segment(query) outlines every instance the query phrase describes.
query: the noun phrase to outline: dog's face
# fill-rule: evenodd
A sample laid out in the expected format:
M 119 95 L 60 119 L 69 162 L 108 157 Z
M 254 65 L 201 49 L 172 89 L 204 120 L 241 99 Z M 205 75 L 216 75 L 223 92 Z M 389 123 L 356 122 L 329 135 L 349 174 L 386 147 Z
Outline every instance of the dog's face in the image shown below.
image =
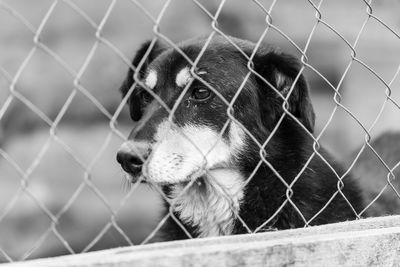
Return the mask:
M 137 53 L 132 63 L 137 71 L 130 70 L 121 90 L 124 96 L 128 94 L 128 101 L 131 117 L 136 123 L 127 141 L 120 148 L 117 157 L 123 168 L 135 180 L 140 176 L 146 181 L 158 184 L 176 184 L 188 182 L 205 175 L 241 173 L 239 159 L 246 156 L 250 143 L 263 143 L 283 113 L 283 99 L 290 92 L 286 107 L 295 119 L 312 133 L 314 124 L 314 115 L 304 78 L 300 75 L 298 63 L 292 57 L 274 52 L 265 48 L 260 49 L 253 59 L 252 67 L 257 74 L 250 74 L 248 60 L 239 50 L 221 37 L 217 37 L 202 51 L 205 40 L 201 39 L 187 41 L 179 45 L 180 53 L 172 48 L 164 48 L 157 43 L 146 42 Z M 234 41 L 249 57 L 255 45 L 239 40 Z M 228 187 L 234 181 L 224 181 L 224 185 Z M 193 66 L 188 60 L 198 63 Z

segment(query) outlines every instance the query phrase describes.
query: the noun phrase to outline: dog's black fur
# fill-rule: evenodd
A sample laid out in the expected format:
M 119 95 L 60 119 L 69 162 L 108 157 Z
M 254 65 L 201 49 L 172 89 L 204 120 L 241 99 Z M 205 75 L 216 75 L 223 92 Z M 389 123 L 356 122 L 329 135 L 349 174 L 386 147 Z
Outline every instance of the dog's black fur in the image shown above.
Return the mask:
M 262 77 L 252 74 L 233 106 L 235 119 L 241 123 L 256 139 L 246 138 L 246 148 L 233 163 L 245 177 L 249 177 L 260 160 L 260 148 L 256 145 L 256 141 L 262 144 L 270 137 L 265 149 L 265 158 L 288 184 L 292 182 L 314 152 L 312 135 L 314 128 L 314 113 L 305 78 L 298 73 L 302 65 L 294 57 L 277 51 L 266 45 L 261 45 L 252 61 L 254 70 Z M 363 206 L 359 187 L 354 179 L 348 174 L 343 180 L 344 186 L 338 194 L 338 179 L 334 171 L 340 176 L 344 173 L 340 166 L 329 155 L 324 149 L 320 148 L 293 186 L 290 200 L 297 206 L 298 212 L 289 201 L 272 220 L 261 230 L 294 228 L 306 226 L 298 211 L 302 214 L 307 222 L 322 209 L 324 210 L 308 224 L 317 225 L 355 219 L 357 217 L 354 211 L 359 212 Z M 244 190 L 244 197 L 241 202 L 239 214 L 250 230 L 254 230 L 271 217 L 288 198 L 287 188 L 268 165 L 263 163 L 250 180 Z M 208 74 L 203 79 L 230 101 L 240 86 L 248 70 L 248 59 L 223 37 L 216 37 L 211 42 L 198 63 L 197 68 L 206 70 Z M 163 74 L 162 80 L 163 88 L 157 88 L 153 91 L 171 108 L 178 96 L 172 94 L 170 77 L 175 70 L 188 63 L 180 53 L 171 48 L 165 48 L 157 41 L 136 75 L 139 79 L 143 78 L 149 64 L 155 64 Z M 218 97 L 214 97 L 212 106 L 206 102 L 188 111 L 181 104 L 174 115 L 174 122 L 179 125 L 186 120 L 192 120 L 220 131 L 223 124 L 228 118 L 227 107 Z M 147 113 L 146 105 L 155 100 L 142 88 L 135 88 L 129 98 L 129 106 L 132 119 L 139 122 L 143 115 Z M 179 47 L 191 60 L 195 60 L 206 40 L 199 38 L 180 43 Z M 139 135 L 153 135 L 152 127 L 168 112 L 164 110 L 163 115 L 159 114 L 153 116 L 147 115 L 147 123 L 140 132 L 134 130 L 129 138 L 135 138 Z M 182 239 L 188 237 L 171 218 L 163 229 L 167 232 L 166 239 Z M 283 99 L 265 80 L 277 89 L 285 97 L 292 84 L 296 82 L 288 100 L 287 110 L 292 114 L 281 119 L 283 112 Z M 125 96 L 133 85 L 135 72 L 131 68 L 121 88 L 121 93 Z M 150 42 L 145 42 L 137 52 L 132 63 L 134 67 L 138 66 L 149 47 Z M 231 38 L 249 57 L 255 47 L 253 43 Z M 239 220 L 235 219 L 233 234 L 248 232 Z M 182 223 L 193 237 L 198 235 L 196 227 Z M 203 86 L 197 79 L 190 87 Z M 329 205 L 323 208 L 335 193 L 337 193 Z M 168 186 L 164 186 L 164 190 L 168 193 Z M 280 120 L 280 124 L 275 131 L 275 127 Z M 347 198 L 348 202 L 343 198 L 342 194 Z M 332 166 L 326 164 L 325 160 Z

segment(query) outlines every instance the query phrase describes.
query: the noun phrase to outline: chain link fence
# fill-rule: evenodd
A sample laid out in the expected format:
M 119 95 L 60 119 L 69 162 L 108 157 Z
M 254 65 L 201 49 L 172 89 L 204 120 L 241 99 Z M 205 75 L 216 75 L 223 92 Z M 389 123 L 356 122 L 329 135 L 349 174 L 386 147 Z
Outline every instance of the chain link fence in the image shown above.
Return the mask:
M 356 217 L 362 217 L 370 210 L 377 216 L 386 213 L 398 213 L 400 207 L 399 183 L 396 181 L 400 169 L 399 134 L 387 134 L 378 139 L 374 137 L 386 129 L 400 129 L 399 83 L 400 61 L 398 57 L 400 49 L 399 24 L 386 23 L 375 11 L 388 10 L 370 0 L 351 4 L 348 10 L 358 10 L 353 26 L 346 25 L 340 29 L 326 17 L 330 1 L 303 1 L 294 5 L 305 9 L 305 15 L 285 1 L 197 1 L 197 0 L 176 3 L 176 1 L 43 1 L 32 13 L 28 1 L 0 1 L 4 45 L 0 57 L 0 125 L 2 128 L 0 155 L 2 198 L 0 207 L 0 262 L 10 262 L 49 255 L 70 254 L 122 245 L 140 245 L 156 239 L 160 229 L 170 217 L 178 224 L 190 239 L 190 234 L 172 212 L 176 204 L 155 186 L 153 189 L 145 188 L 139 182 L 130 186 L 126 193 L 119 187 L 124 175 L 115 161 L 117 147 L 126 140 L 132 124 L 127 118 L 125 107 L 128 97 L 142 81 L 138 78 L 122 101 L 117 90 L 128 68 L 136 70 L 131 62 L 131 54 L 146 37 L 152 38 L 152 44 L 161 40 L 177 51 L 191 64 L 193 75 L 225 102 L 229 118 L 220 134 L 221 139 L 230 122 L 241 123 L 232 115 L 233 105 L 251 75 L 260 75 L 248 64 L 248 73 L 231 102 L 219 95 L 218 91 L 193 72 L 198 62 L 214 37 L 221 35 L 251 62 L 253 55 L 249 56 L 234 43 L 229 35 L 245 35 L 248 29 L 254 29 L 254 35 L 241 36 L 256 42 L 255 52 L 263 42 L 275 43 L 287 48 L 299 57 L 301 67 L 294 84 L 302 73 L 315 84 L 323 84 L 325 93 L 313 91 L 318 117 L 319 109 L 326 114 L 317 123 L 317 134 L 307 133 L 313 139 L 313 153 L 290 185 L 286 182 L 262 154 L 270 138 L 263 143 L 256 142 L 260 149 L 260 157 L 257 167 L 269 167 L 286 186 L 286 199 L 272 217 L 252 231 L 234 208 L 230 208 L 249 233 L 262 231 L 275 217 L 285 205 L 292 205 L 308 227 L 339 193 L 351 205 L 342 191 L 347 173 L 355 172 L 369 201 L 362 211 L 354 211 Z M 320 153 L 320 143 L 333 140 L 346 131 L 336 132 L 330 129 L 337 126 L 357 129 L 358 134 L 349 134 L 348 144 L 331 145 L 334 154 L 344 158 L 346 173 L 337 174 L 338 190 L 312 218 L 305 218 L 292 200 L 293 186 L 314 157 L 319 157 L 333 169 Z M 338 76 L 332 78 L 331 71 L 320 70 L 321 63 L 313 49 L 322 50 L 333 39 L 342 46 L 340 53 L 343 58 Z M 378 70 L 382 68 L 364 56 L 374 50 L 373 46 L 365 49 L 367 29 L 374 28 L 374 40 L 382 46 L 386 45 L 390 63 L 382 62 L 387 67 L 382 75 Z M 186 56 L 174 39 L 206 33 L 206 42 L 195 62 Z M 167 23 L 168 12 L 186 13 L 194 26 L 177 35 L 177 24 Z M 84 43 L 67 44 L 72 46 L 70 55 L 64 48 L 56 45 L 58 36 L 77 31 L 76 41 L 90 35 L 90 39 Z M 356 90 L 356 100 L 346 90 L 351 91 L 353 85 L 347 81 L 355 68 L 372 86 Z M 271 138 L 286 115 L 301 123 L 284 105 L 281 119 L 272 130 Z M 369 106 L 363 92 L 373 91 L 374 111 L 362 112 Z M 289 30 L 302 22 L 296 22 L 297 17 L 309 20 L 305 24 L 308 28 L 291 32 Z M 166 201 L 172 207 L 165 216 L 161 215 L 161 202 Z M 338 59 L 334 49 L 321 58 L 334 62 Z M 5 21 L 13 25 L 21 36 L 9 35 Z M 345 12 L 346 2 L 333 4 L 332 10 Z M 168 109 L 170 122 L 180 102 Z M 23 48 L 13 55 L 14 47 L 6 47 L 14 42 Z M 74 28 L 70 21 L 79 20 L 83 30 Z M 237 11 L 249 9 L 243 21 Z M 257 140 L 243 125 L 241 127 L 250 138 Z M 219 189 L 228 201 L 230 196 L 222 187 Z M 394 127 L 385 127 L 379 123 L 386 120 Z M 76 53 L 84 56 L 75 61 L 70 60 Z M 399 9 L 398 2 L 384 3 Z M 128 36 L 116 39 L 119 30 Z M 341 147 L 352 146 L 342 155 Z M 141 38 L 132 42 L 131 37 L 137 35 Z M 70 13 L 62 15 L 61 10 L 68 9 Z M 317 40 L 323 43 L 319 48 L 314 43 Z M 350 124 L 340 124 L 342 120 L 352 121 Z M 110 56 L 116 64 L 104 59 Z M 181 94 L 183 96 L 189 88 L 187 85 Z M 195 16 L 202 17 L 198 25 Z M 247 177 L 244 187 L 253 177 Z M 182 195 L 195 181 L 188 184 Z M 253 19 L 251 11 L 258 10 Z M 347 26 L 353 30 L 343 33 Z M 59 15 L 62 19 L 53 26 Z M 91 16 L 92 5 L 97 5 Z M 49 64 L 41 70 L 41 64 Z M 290 88 L 288 95 L 293 91 L 294 85 Z M 59 80 L 66 81 L 60 86 Z

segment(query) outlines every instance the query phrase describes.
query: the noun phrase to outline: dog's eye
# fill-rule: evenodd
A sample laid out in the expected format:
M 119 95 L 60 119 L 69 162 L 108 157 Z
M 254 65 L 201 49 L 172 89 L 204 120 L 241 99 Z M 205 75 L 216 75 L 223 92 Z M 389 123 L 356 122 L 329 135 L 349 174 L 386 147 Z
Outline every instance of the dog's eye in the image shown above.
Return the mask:
M 192 91 L 192 95 L 191 98 L 195 100 L 200 101 L 206 100 L 210 98 L 212 94 L 210 90 L 209 89 L 201 88 L 197 88 Z
M 146 104 L 150 102 L 152 102 L 150 101 L 154 98 L 153 97 L 150 93 L 145 90 L 141 93 L 141 95 L 142 101 Z

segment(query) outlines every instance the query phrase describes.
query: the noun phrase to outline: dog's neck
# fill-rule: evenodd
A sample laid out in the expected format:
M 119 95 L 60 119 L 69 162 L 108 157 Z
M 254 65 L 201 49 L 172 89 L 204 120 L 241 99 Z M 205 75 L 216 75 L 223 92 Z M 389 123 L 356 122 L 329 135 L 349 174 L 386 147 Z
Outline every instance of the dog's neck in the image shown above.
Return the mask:
M 198 237 L 203 237 L 227 235 L 232 234 L 239 211 L 242 198 L 243 198 L 243 178 L 238 171 L 230 169 L 216 169 L 208 172 L 207 176 L 199 179 L 194 183 L 190 185 L 174 185 L 171 189 L 170 195 L 173 200 L 171 204 L 174 210 L 182 222 L 194 228 Z

